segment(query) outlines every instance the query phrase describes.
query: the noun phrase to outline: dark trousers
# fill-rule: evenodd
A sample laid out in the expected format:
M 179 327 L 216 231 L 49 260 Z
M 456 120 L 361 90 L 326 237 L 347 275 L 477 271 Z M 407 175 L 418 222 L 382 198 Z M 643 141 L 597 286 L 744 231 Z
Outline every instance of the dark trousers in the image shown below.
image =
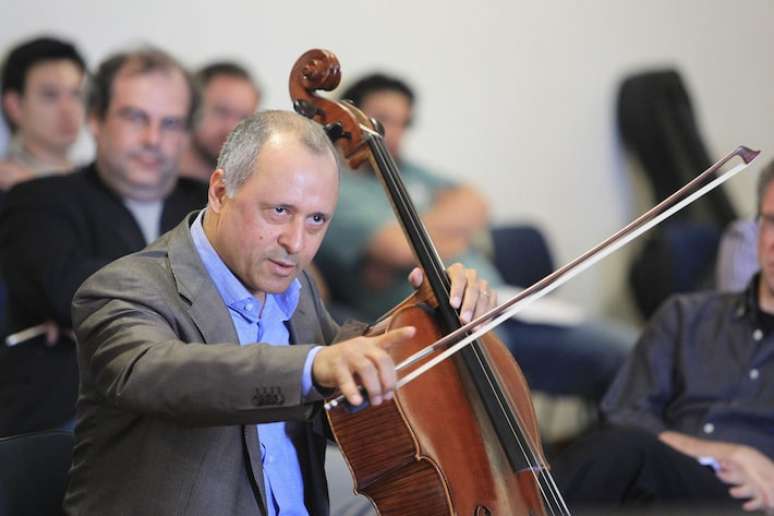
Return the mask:
M 531 389 L 542 391 L 550 394 L 578 396 L 597 402 L 601 399 L 631 350 L 636 340 L 636 334 L 630 328 L 605 322 L 592 320 L 571 326 L 559 326 L 540 324 L 528 324 L 509 319 L 498 332 L 519 364 Z
M 711 507 L 712 513 L 740 507 L 742 502 L 733 500 L 728 493 L 729 487 L 720 481 L 711 468 L 699 464 L 695 458 L 680 453 L 658 440 L 655 434 L 638 429 L 609 426 L 590 434 L 559 454 L 552 462 L 552 469 L 560 490 L 572 510 L 587 507 L 618 507 L 622 506 L 647 507 L 670 505 L 687 509 L 685 513 L 702 505 Z

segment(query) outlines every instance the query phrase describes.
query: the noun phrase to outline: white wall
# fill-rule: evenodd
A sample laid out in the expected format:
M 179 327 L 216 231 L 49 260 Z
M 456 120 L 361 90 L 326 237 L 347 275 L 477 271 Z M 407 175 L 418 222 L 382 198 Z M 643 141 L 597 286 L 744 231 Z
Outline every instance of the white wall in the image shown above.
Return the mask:
M 642 206 L 636 199 L 632 168 L 616 137 L 613 106 L 618 81 L 627 73 L 645 67 L 678 66 L 693 94 L 698 117 L 709 149 L 717 157 L 740 143 L 765 150 L 760 163 L 771 158 L 774 69 L 770 51 L 774 46 L 774 3 L 769 0 L 631 0 L 455 1 L 359 0 L 279 2 L 238 1 L 194 2 L 188 0 L 115 2 L 4 0 L 0 17 L 0 50 L 33 33 L 51 31 L 76 40 L 92 65 L 117 48 L 142 42 L 154 42 L 194 66 L 216 57 L 234 57 L 247 63 L 258 75 L 267 93 L 265 107 L 289 108 L 286 77 L 293 62 L 303 51 L 316 46 L 334 50 L 342 63 L 345 80 L 378 67 L 402 75 L 414 84 L 420 94 L 417 122 L 407 154 L 454 177 L 477 184 L 491 200 L 495 221 L 529 220 L 540 224 L 549 235 L 559 262 L 566 262 L 635 216 Z M 613 257 L 563 289 L 565 298 L 584 301 L 592 311 L 608 311 L 621 305 L 626 256 Z M 737 202 L 751 205 L 753 172 L 730 185 Z

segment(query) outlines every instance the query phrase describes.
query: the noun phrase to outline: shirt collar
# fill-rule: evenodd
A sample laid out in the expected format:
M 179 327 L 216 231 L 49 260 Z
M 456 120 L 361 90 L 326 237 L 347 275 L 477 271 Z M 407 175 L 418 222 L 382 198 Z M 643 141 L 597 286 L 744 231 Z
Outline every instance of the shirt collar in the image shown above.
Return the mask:
M 262 313 L 262 303 L 252 295 L 243 284 L 226 265 L 212 246 L 203 230 L 203 218 L 206 210 L 201 210 L 190 229 L 194 245 L 209 275 L 219 292 L 226 306 L 237 312 L 250 322 L 258 322 Z M 299 301 L 301 285 L 298 279 L 294 279 L 286 290 L 282 293 L 266 295 L 267 307 L 273 302 L 279 310 L 279 314 L 284 322 L 289 320 L 295 311 Z

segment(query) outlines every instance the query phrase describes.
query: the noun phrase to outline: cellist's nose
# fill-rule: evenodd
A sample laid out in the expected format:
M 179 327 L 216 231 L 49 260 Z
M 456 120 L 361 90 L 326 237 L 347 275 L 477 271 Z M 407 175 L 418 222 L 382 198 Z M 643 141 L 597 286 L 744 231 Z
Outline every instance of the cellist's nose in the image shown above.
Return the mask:
M 303 217 L 294 217 L 285 227 L 279 238 L 280 245 L 290 254 L 298 254 L 303 248 L 305 234 L 304 221 Z

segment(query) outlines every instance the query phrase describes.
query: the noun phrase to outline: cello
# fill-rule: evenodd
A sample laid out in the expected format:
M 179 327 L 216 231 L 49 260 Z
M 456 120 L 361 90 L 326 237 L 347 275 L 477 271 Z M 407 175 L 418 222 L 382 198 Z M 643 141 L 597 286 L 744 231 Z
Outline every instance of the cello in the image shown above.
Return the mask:
M 474 340 L 450 360 L 443 361 L 397 392 L 392 399 L 377 406 L 353 408 L 340 405 L 327 411 L 330 427 L 353 476 L 356 491 L 368 497 L 381 515 L 527 515 L 570 514 L 551 476 L 544 457 L 529 389 L 522 373 L 506 346 L 490 333 Z M 379 123 L 367 117 L 352 105 L 323 98 L 315 92 L 335 90 L 341 79 L 340 64 L 333 53 L 318 49 L 305 52 L 292 68 L 289 85 L 295 111 L 322 124 L 352 170 L 367 162 L 383 185 L 399 221 L 425 274 L 422 287 L 370 329 L 371 335 L 401 326 L 415 326 L 415 337 L 388 350 L 395 363 L 415 355 L 445 335 L 460 330 L 459 317 L 449 300 L 449 281 L 445 268 L 407 193 L 395 163 L 386 148 Z M 434 358 L 432 353 L 411 364 L 415 370 Z M 412 372 L 410 367 L 398 372 L 398 380 Z

